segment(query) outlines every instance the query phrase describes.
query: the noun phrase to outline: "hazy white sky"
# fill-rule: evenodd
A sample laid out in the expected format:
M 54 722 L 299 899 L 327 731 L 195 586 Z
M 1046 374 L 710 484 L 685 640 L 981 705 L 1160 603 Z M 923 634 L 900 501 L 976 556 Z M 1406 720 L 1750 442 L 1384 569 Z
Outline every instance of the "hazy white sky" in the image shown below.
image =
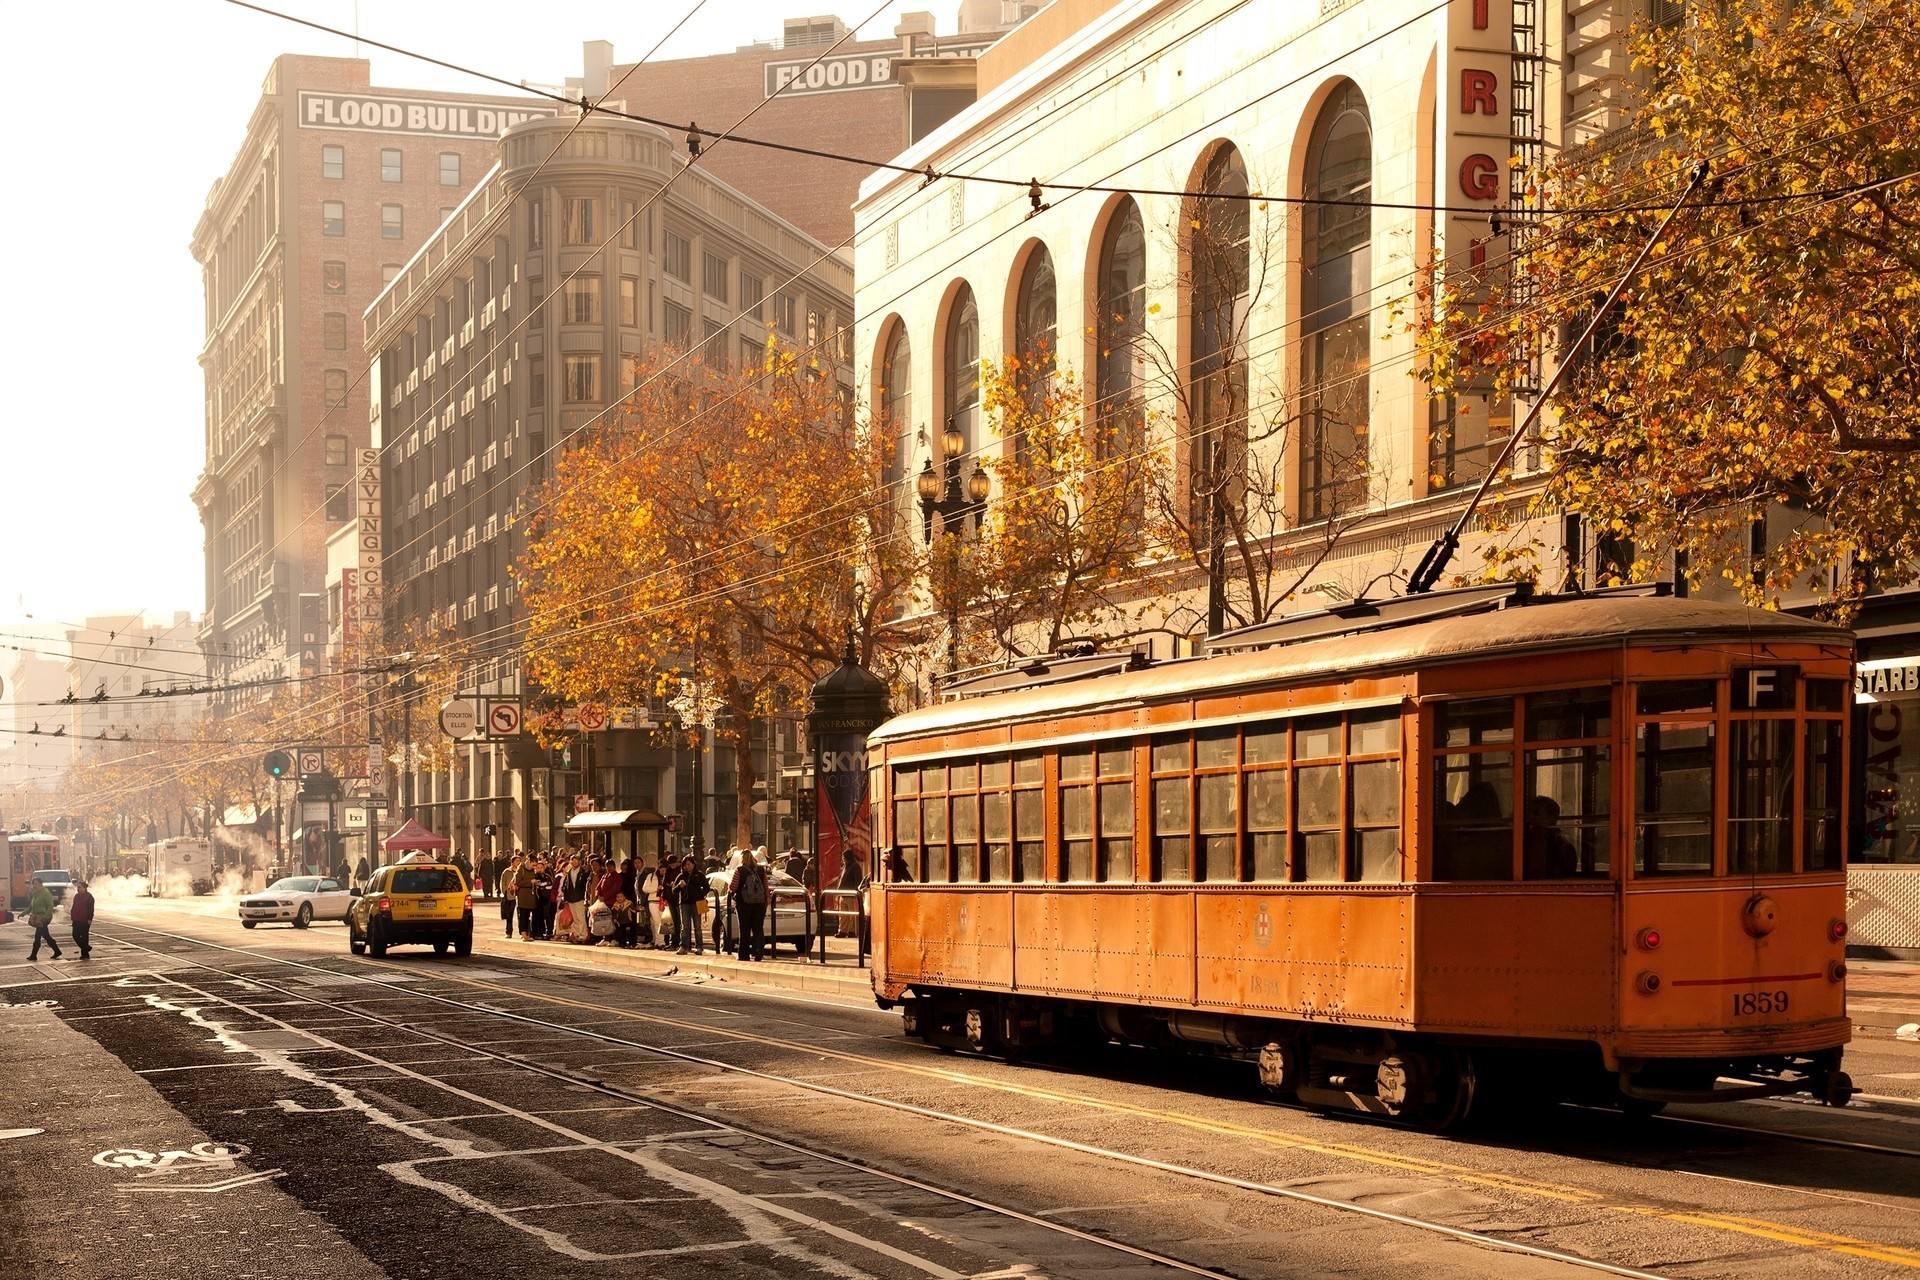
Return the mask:
M 90 613 L 201 611 L 204 593 L 201 529 L 190 495 L 202 464 L 201 283 L 188 245 L 208 188 L 230 162 L 272 57 L 286 51 L 349 57 L 353 44 L 218 0 L 0 0 L 0 99 L 14 139 L 0 216 L 7 304 L 0 308 L 0 478 L 0 624 L 66 622 Z M 638 59 L 696 0 L 357 0 L 261 0 L 269 7 L 346 29 L 377 39 L 512 79 L 555 85 L 580 72 L 582 40 L 608 39 L 620 60 Z M 659 56 L 693 56 L 779 35 L 781 18 L 836 10 L 821 0 L 708 0 Z M 483 82 L 379 50 L 366 49 L 375 85 L 498 92 Z M 860 35 L 888 36 L 902 11 L 929 9 L 943 34 L 954 30 L 959 0 L 891 0 Z M 843 1 L 838 16 L 850 23 L 866 20 L 880 0 Z

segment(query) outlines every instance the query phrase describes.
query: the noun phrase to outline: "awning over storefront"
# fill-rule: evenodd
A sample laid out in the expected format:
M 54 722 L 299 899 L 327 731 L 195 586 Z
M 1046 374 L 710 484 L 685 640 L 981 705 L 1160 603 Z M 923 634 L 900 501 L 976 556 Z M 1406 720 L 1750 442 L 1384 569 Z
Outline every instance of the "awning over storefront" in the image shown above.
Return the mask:
M 634 809 L 627 810 L 593 811 L 574 815 L 565 825 L 565 830 L 574 831 L 664 829 L 668 826 L 667 818 L 652 810 Z

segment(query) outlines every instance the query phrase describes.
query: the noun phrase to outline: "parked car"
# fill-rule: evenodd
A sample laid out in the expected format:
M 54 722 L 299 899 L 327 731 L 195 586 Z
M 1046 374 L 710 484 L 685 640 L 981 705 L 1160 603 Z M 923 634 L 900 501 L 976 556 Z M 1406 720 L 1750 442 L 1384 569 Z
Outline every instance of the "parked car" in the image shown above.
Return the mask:
M 450 946 L 459 957 L 470 955 L 473 939 L 472 890 L 462 870 L 454 864 L 408 860 L 376 870 L 364 894 L 356 897 L 347 921 L 351 953 L 383 957 L 391 944 L 430 943 L 437 954 L 444 955 Z
M 355 896 L 348 887 L 333 879 L 308 876 L 280 878 L 260 892 L 243 896 L 238 902 L 238 914 L 244 928 L 251 929 L 262 923 L 290 923 L 295 929 L 304 929 L 316 919 L 339 921 L 345 919 Z
M 770 869 L 767 873 L 769 899 L 764 934 L 769 954 L 782 942 L 793 945 L 797 953 L 804 954 L 812 942 L 812 926 L 808 895 L 800 881 L 782 871 Z M 708 875 L 713 898 L 724 907 L 724 915 L 720 916 L 714 930 L 714 945 L 727 949 L 736 949 L 739 932 L 738 913 L 726 890 L 731 878 L 731 871 L 717 871 Z

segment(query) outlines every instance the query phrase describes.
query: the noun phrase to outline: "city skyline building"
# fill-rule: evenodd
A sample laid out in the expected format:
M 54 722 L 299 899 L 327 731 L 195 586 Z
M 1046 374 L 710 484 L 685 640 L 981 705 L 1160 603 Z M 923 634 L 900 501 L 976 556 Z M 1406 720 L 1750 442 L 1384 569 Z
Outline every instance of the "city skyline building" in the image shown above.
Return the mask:
M 474 648 L 487 655 L 462 675 L 460 693 L 477 697 L 523 697 L 517 642 L 524 622 L 510 570 L 525 549 L 524 506 L 568 440 L 631 389 L 631 362 L 655 344 L 701 348 L 694 359 L 760 361 L 769 340 L 794 348 L 825 343 L 831 355 L 851 317 L 853 279 L 848 260 L 681 156 L 678 139 L 652 126 L 595 114 L 523 123 L 502 139 L 500 161 L 374 301 L 365 316 L 365 342 L 375 359 L 369 408 L 380 512 L 380 581 L 370 595 L 365 566 L 339 557 L 334 595 L 343 637 L 377 608 L 386 621 L 385 647 Z M 592 777 L 582 777 L 585 760 L 555 770 L 510 742 L 461 743 L 464 768 L 424 772 L 415 782 L 412 813 L 471 849 L 493 821 L 500 847 L 549 842 L 568 816 L 565 800 L 584 793 L 605 807 L 666 808 L 694 789 L 691 777 L 676 787 L 674 755 L 653 746 L 645 729 L 608 729 L 595 735 Z
M 379 288 L 458 203 L 491 162 L 497 137 L 518 120 L 554 114 L 557 105 L 531 98 L 449 94 L 373 86 L 366 60 L 284 55 L 272 62 L 235 159 L 211 189 L 190 244 L 205 281 L 205 466 L 194 494 L 205 531 L 206 609 L 201 637 L 211 678 L 219 685 L 317 671 L 325 642 L 324 545 L 330 522 L 346 516 L 354 450 L 366 443 L 367 425 L 350 390 L 367 367 L 357 319 Z

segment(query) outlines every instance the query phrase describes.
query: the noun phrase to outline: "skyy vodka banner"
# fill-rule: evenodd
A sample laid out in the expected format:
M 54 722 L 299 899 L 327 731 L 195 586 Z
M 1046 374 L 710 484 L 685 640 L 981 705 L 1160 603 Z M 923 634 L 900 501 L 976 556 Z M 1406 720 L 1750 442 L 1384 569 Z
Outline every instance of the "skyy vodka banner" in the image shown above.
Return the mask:
M 872 864 L 872 829 L 865 731 L 855 729 L 816 735 L 815 771 L 819 886 L 824 889 L 857 887 L 866 877 Z

